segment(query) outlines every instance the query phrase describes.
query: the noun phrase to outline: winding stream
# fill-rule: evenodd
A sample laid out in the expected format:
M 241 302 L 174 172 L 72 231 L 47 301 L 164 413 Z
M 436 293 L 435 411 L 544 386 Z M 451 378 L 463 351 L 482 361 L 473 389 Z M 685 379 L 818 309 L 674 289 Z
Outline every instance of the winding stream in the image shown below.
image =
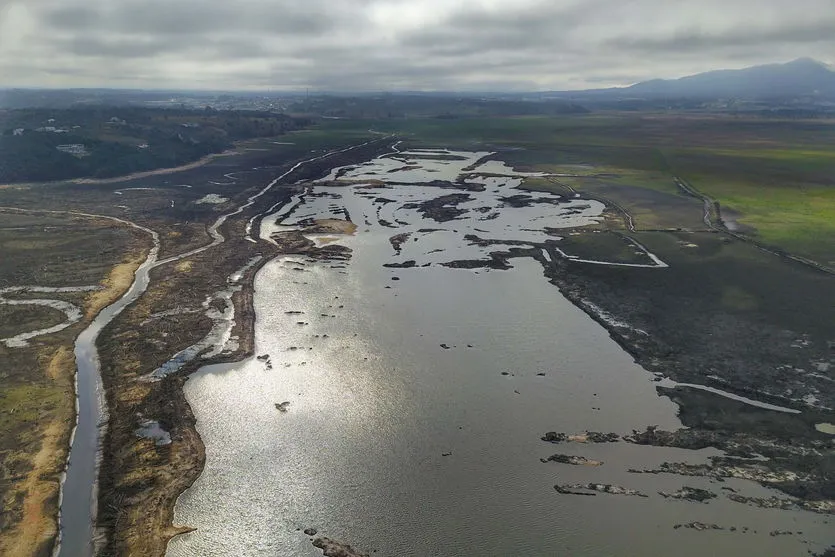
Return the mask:
M 0 339 L 0 343 L 4 343 L 11 348 L 26 347 L 30 339 L 60 331 L 81 320 L 83 314 L 79 307 L 63 300 L 26 298 L 22 299 L 10 299 L 6 296 L 10 294 L 41 293 L 49 293 L 58 294 L 65 293 L 88 292 L 99 290 L 100 286 L 60 287 L 16 286 L 0 289 L 0 305 L 21 306 L 32 305 L 50 308 L 64 313 L 65 317 L 64 321 L 50 327 L 24 332 L 8 338 Z
M 59 500 L 59 530 L 58 541 L 54 554 L 58 556 L 85 557 L 94 554 L 94 522 L 97 511 L 97 477 L 101 454 L 100 435 L 107 424 L 108 416 L 106 402 L 102 385 L 96 341 L 103 328 L 146 290 L 149 282 L 149 273 L 156 262 L 160 244 L 158 234 L 154 231 L 131 222 L 117 219 L 152 236 L 153 246 L 145 260 L 136 271 L 134 281 L 129 289 L 119 300 L 102 310 L 76 340 L 74 350 L 77 369 L 75 377 L 76 405 L 76 424 L 71 435 L 70 448 L 66 470 L 62 476 Z

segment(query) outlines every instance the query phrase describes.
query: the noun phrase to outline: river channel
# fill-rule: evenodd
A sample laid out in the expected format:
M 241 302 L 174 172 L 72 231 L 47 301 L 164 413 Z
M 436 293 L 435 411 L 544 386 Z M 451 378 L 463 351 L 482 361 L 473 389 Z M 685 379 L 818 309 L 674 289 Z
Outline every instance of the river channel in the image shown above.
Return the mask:
M 819 548 L 832 529 L 823 516 L 751 507 L 719 497 L 705 504 L 671 500 L 657 494 L 687 485 L 720 493 L 727 487 L 749 496 L 768 497 L 776 493 L 745 481 L 630 474 L 628 468 L 654 468 L 664 461 L 703 462 L 716 450 L 689 451 L 615 443 L 554 446 L 539 439 L 547 431 L 628 433 L 652 424 L 668 430 L 680 427 L 674 403 L 656 394 L 654 379 L 612 340 L 605 329 L 564 298 L 544 277 L 541 263 L 531 258 L 511 258 L 511 270 L 446 268 L 445 261 L 482 259 L 497 247 L 477 244 L 468 235 L 518 242 L 539 242 L 555 236 L 553 230 L 595 221 L 603 209 L 591 200 L 540 198 L 522 204 L 507 201 L 519 182 L 513 171 L 495 162 L 468 181 L 486 186 L 452 202 L 465 211 L 448 221 L 429 220 L 419 204 L 451 192 L 421 183 L 449 179 L 487 155 L 436 151 L 399 155 L 333 174 L 285 209 L 265 221 L 273 232 L 305 225 L 317 219 L 349 218 L 360 227 L 355 235 L 337 240 L 354 251 L 350 261 L 315 261 L 304 256 L 281 257 L 262 267 L 255 280 L 255 356 L 241 363 L 206 366 L 187 381 L 186 394 L 206 448 L 207 463 L 201 478 L 178 499 L 174 521 L 197 529 L 170 542 L 167 556 L 321 556 L 301 530 L 310 528 L 375 555 L 619 555 L 793 555 Z M 553 485 L 592 481 L 636 489 L 648 497 L 601 494 L 589 497 L 559 494 Z M 539 461 L 559 451 L 604 462 L 602 466 L 574 466 Z M 724 528 L 704 531 L 679 526 L 697 521 Z M 769 535 L 776 530 L 803 531 L 803 535 Z M 665 267 L 648 253 L 646 266 Z M 412 261 L 411 268 L 384 267 Z

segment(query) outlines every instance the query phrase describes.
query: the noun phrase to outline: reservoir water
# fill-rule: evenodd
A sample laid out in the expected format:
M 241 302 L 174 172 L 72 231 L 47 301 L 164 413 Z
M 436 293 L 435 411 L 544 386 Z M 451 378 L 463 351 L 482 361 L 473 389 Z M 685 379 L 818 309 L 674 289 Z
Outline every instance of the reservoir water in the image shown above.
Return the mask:
M 611 339 L 606 330 L 569 302 L 545 278 L 539 261 L 513 258 L 511 270 L 445 268 L 440 262 L 482 257 L 487 249 L 463 238 L 477 228 L 490 238 L 537 242 L 545 227 L 575 226 L 577 218 L 595 219 L 593 201 L 554 204 L 546 200 L 532 207 L 509 207 L 491 187 L 513 187 L 510 178 L 488 183 L 486 191 L 474 194 L 473 212 L 443 224 L 423 219 L 412 204 L 451 192 L 427 186 L 398 184 L 374 191 L 360 185 L 316 186 L 280 224 L 290 226 L 312 219 L 350 215 L 360 228 L 356 236 L 339 240 L 353 250 L 351 261 L 313 261 L 302 256 L 277 258 L 262 268 L 255 280 L 256 356 L 240 363 L 205 367 L 186 382 L 186 393 L 208 456 L 203 474 L 178 500 L 174 522 L 198 528 L 169 542 L 168 556 L 321 556 L 301 530 L 310 528 L 375 555 L 546 555 L 617 556 L 792 555 L 821 547 L 804 542 L 826 540 L 832 526 L 820 515 L 753 508 L 719 497 L 706 504 L 667 500 L 656 493 L 692 485 L 720 493 L 725 486 L 750 496 L 768 497 L 776 493 L 744 481 L 629 474 L 628 468 L 652 468 L 665 461 L 700 462 L 718 452 L 641 447 L 624 443 L 551 445 L 539 439 L 547 431 L 581 432 L 587 430 L 625 434 L 652 424 L 668 430 L 680 427 L 674 404 L 656 394 L 652 377 Z M 639 490 L 648 498 L 603 494 L 591 497 L 558 494 L 554 484 L 604 482 Z M 603 461 L 602 467 L 574 466 L 539 461 L 557 452 Z M 723 531 L 673 527 L 694 521 L 723 526 Z M 415 268 L 386 268 L 383 264 L 415 259 Z M 398 249 L 390 240 L 397 233 L 412 233 Z M 801 536 L 769 536 L 773 530 L 803 531 Z M 501 214 L 483 221 L 492 208 Z

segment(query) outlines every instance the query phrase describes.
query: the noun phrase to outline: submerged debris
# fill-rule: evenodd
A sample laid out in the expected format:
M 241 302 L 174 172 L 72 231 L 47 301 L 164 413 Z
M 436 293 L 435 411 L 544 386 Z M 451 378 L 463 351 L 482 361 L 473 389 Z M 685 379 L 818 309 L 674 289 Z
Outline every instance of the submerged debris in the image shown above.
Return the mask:
M 714 493 L 703 489 L 685 486 L 674 492 L 669 492 L 659 491 L 658 493 L 665 498 L 684 500 L 696 502 L 705 502 L 718 496 Z
M 684 524 L 677 524 L 672 528 L 677 529 L 682 527 L 699 531 L 710 530 L 724 530 L 726 529 L 716 524 L 708 524 L 696 521 Z
M 321 549 L 325 557 L 369 557 L 368 554 L 362 553 L 347 544 L 325 537 L 314 539 L 313 543 L 314 547 Z
M 561 454 L 556 454 L 544 459 L 540 459 L 542 463 L 553 462 L 578 466 L 599 466 L 603 465 L 603 461 L 592 460 L 582 456 L 578 456 Z
M 787 510 L 803 510 L 823 514 L 835 514 L 835 501 L 829 500 L 814 500 L 782 498 L 774 496 L 768 498 L 750 497 L 745 496 L 734 493 L 730 493 L 726 497 L 735 502 L 741 503 L 761 508 Z
M 413 268 L 417 266 L 417 262 L 414 260 L 410 260 L 400 263 L 387 263 L 383 265 L 383 267 L 390 268 Z
M 412 233 L 403 233 L 392 236 L 389 240 L 396 253 L 399 255 L 402 250 L 402 245 L 408 240 Z
M 572 484 L 554 485 L 555 489 L 560 493 L 564 494 L 579 495 L 594 495 L 597 493 L 603 493 L 615 495 L 634 496 L 646 498 L 648 496 L 639 491 L 623 487 L 610 484 L 603 484 L 595 483 L 581 484 Z
M 621 440 L 620 436 L 614 433 L 602 433 L 594 431 L 576 434 L 570 434 L 554 432 L 547 432 L 540 440 L 556 444 L 569 442 L 586 443 L 606 443 L 617 442 Z

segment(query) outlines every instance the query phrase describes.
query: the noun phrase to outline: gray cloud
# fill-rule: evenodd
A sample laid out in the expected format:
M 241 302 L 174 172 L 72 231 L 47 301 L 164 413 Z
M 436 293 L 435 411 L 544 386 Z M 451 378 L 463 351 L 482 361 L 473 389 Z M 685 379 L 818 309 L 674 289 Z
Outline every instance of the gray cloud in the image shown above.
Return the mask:
M 74 5 L 70 2 L 47 8 L 42 11 L 42 21 L 48 27 L 59 32 L 65 31 L 87 33 L 107 32 L 124 34 L 156 36 L 173 35 L 179 36 L 206 35 L 226 32 L 261 33 L 320 34 L 328 30 L 334 21 L 334 9 L 322 2 L 308 1 L 303 5 L 293 2 L 280 3 L 272 2 L 209 2 L 198 0 L 180 0 L 175 2 L 164 0 L 117 0 L 98 5 Z
M 451 89 L 561 89 L 622 85 L 653 77 L 674 77 L 722 67 L 738 67 L 808 56 L 835 63 L 835 6 L 827 0 L 597 0 L 243 0 L 0 0 L 0 86 L 109 86 L 244 89 L 298 89 L 306 87 L 334 90 Z
M 620 49 L 624 48 L 649 53 L 665 50 L 710 52 L 735 47 L 761 47 L 765 45 L 807 45 L 813 49 L 816 42 L 832 43 L 835 36 L 835 5 L 832 14 L 816 21 L 791 22 L 782 26 L 765 29 L 759 29 L 741 26 L 731 32 L 717 33 L 704 29 L 693 29 L 685 28 L 675 31 L 668 36 L 650 37 L 621 37 L 608 42 L 608 45 Z

